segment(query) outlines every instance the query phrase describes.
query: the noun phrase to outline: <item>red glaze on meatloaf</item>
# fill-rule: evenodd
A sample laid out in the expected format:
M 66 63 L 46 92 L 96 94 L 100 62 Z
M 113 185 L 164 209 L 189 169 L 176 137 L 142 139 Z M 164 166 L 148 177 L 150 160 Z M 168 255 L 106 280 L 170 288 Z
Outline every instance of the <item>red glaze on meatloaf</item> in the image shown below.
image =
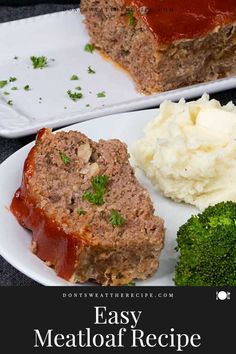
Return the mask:
M 76 259 L 76 248 L 83 246 L 84 241 L 72 234 L 68 236 L 64 230 L 51 218 L 47 214 L 43 209 L 38 206 L 38 202 L 31 192 L 30 180 L 35 173 L 35 156 L 38 142 L 39 144 L 45 132 L 46 134 L 46 129 L 42 129 L 37 136 L 36 146 L 32 148 L 25 162 L 21 187 L 16 192 L 11 204 L 11 210 L 21 225 L 33 232 L 32 243 L 32 252 L 36 254 L 41 259 L 54 266 L 57 274 L 68 281 L 74 272 Z
M 236 0 L 180 0 L 125 0 L 126 5 L 135 9 L 136 14 L 148 27 L 155 37 L 158 43 L 162 43 L 167 44 L 177 40 L 186 39 L 192 39 L 203 35 L 219 26 L 221 27 L 236 21 Z
M 11 205 L 11 210 L 22 226 L 32 231 L 32 251 L 41 259 L 54 268 L 57 274 L 64 279 L 74 282 L 84 282 L 90 280 L 94 280 L 103 285 L 124 285 L 137 278 L 144 279 L 153 274 L 158 268 L 160 251 L 163 247 L 164 237 L 163 221 L 158 217 L 153 215 L 154 209 L 148 193 L 138 182 L 134 176 L 134 172 L 128 161 L 128 155 L 126 145 L 116 140 L 94 142 L 81 133 L 71 131 L 67 133 L 61 131 L 53 135 L 49 129 L 44 129 L 39 132 L 35 145 L 27 157 L 24 168 L 21 188 L 17 190 Z M 96 194 L 99 179 L 105 181 L 102 197 Z

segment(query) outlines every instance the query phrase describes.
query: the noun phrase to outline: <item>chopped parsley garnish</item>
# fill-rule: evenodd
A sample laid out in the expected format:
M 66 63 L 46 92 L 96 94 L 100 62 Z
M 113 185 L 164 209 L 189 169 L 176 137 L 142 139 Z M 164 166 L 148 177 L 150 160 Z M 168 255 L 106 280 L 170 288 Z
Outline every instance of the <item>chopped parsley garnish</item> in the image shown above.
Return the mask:
M 14 91 L 18 90 L 18 87 L 15 86 L 10 89 Z
M 47 66 L 47 58 L 45 56 L 37 57 L 33 56 L 29 59 L 31 59 L 32 63 L 34 69 L 42 69 Z
M 132 281 L 128 283 L 127 286 L 136 286 L 136 283 L 133 281 Z
M 90 104 L 86 104 L 86 107 L 90 107 Z
M 10 100 L 6 103 L 11 106 L 13 105 L 13 101 L 11 100 Z
M 88 66 L 88 73 L 90 74 L 94 74 L 97 72 L 90 67 L 92 66 Z
M 79 86 L 78 85 L 75 89 L 79 91 L 81 91 L 83 89 Z
M 2 93 L 5 95 L 10 95 L 10 93 L 6 91 Z
M 80 208 L 76 210 L 78 211 L 77 212 L 79 216 L 83 215 L 87 215 L 85 214 L 87 213 L 84 209 Z
M 105 91 L 101 91 L 103 92 L 99 92 L 97 95 L 97 98 L 102 98 L 106 97 L 106 95 Z
M 83 94 L 80 92 L 73 92 L 70 90 L 68 90 L 67 93 L 70 98 L 74 101 L 76 102 L 77 101 L 83 97 Z
M 109 177 L 105 175 L 99 175 L 97 176 L 92 178 L 91 182 L 93 190 L 93 193 L 88 191 L 85 191 L 83 195 L 83 199 L 88 201 L 93 204 L 97 205 L 101 205 L 104 204 L 104 196 L 109 179 Z
M 27 91 L 31 90 L 30 89 L 30 87 L 31 86 L 28 85 L 24 86 L 24 90 Z
M 7 80 L 4 80 L 0 81 L 0 88 L 1 88 L 5 87 L 8 83 L 8 81 Z
M 17 81 L 17 78 L 15 77 L 10 77 L 9 82 L 13 82 Z
M 18 56 L 16 56 L 15 55 L 14 60 L 18 60 Z
M 95 46 L 93 44 L 89 43 L 87 43 L 84 48 L 85 51 L 90 53 L 94 53 L 93 52 L 95 48 Z
M 71 76 L 70 80 L 75 81 L 79 80 L 79 77 L 78 76 L 74 74 L 73 76 L 72 74 L 72 78 Z
M 71 160 L 70 157 L 68 157 L 65 153 L 61 152 L 59 154 L 61 159 L 65 165 L 66 165 L 70 164 Z
M 127 8 L 126 15 L 128 16 L 129 24 L 130 27 L 133 28 L 135 27 L 137 22 L 135 16 L 134 18 L 134 14 L 133 9 L 129 8 Z
M 118 211 L 114 210 L 112 210 L 109 218 L 109 222 L 112 226 L 116 227 L 114 226 L 123 226 L 126 222 L 125 218 L 123 217 L 122 216 Z

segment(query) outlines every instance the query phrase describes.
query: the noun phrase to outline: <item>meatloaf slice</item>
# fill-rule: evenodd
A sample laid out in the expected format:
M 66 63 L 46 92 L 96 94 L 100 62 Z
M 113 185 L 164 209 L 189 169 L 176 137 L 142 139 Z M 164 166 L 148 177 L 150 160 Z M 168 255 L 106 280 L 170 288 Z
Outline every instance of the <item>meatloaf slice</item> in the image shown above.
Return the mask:
M 35 254 L 49 265 L 53 267 L 59 276 L 72 282 L 84 282 L 92 279 L 103 285 L 119 285 L 126 284 L 135 279 L 144 279 L 151 275 L 157 270 L 164 239 L 163 222 L 158 216 L 154 216 L 153 204 L 148 193 L 136 180 L 133 169 L 129 163 L 126 145 L 118 140 L 114 140 L 94 142 L 81 133 L 72 131 L 53 134 L 50 129 L 44 129 L 39 132 L 35 145 L 29 154 L 25 163 L 21 188 L 16 193 L 11 206 L 12 211 L 20 223 L 33 232 L 32 249 Z
M 81 11 L 85 18 L 85 22 L 92 41 L 95 46 L 128 71 L 135 82 L 139 91 L 149 94 L 222 78 L 227 76 L 236 75 L 236 11 L 235 0 L 224 1 L 220 0 L 167 0 L 163 1 L 153 0 L 81 0 Z

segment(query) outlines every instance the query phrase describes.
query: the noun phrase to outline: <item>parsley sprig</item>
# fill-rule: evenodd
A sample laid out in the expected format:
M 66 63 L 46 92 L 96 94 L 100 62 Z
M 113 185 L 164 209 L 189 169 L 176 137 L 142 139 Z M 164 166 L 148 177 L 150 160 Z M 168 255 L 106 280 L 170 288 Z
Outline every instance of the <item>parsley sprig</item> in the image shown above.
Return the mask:
M 79 216 L 86 215 L 87 212 L 83 209 L 81 208 L 79 208 L 78 207 L 77 212 Z
M 132 281 L 128 283 L 127 286 L 136 286 L 136 283 L 133 281 Z
M 42 69 L 47 66 L 47 58 L 45 56 L 35 57 L 37 56 L 33 56 L 29 59 L 31 59 L 32 63 L 34 69 Z
M 116 210 L 112 210 L 109 218 L 109 223 L 114 227 L 119 226 L 123 226 L 126 222 L 125 218 Z
M 8 83 L 8 81 L 7 80 L 3 80 L 1 81 L 0 82 L 0 88 L 4 88 Z
M 94 44 L 88 43 L 87 43 L 84 48 L 85 51 L 92 54 L 95 48 Z
M 79 77 L 75 74 L 71 76 L 70 80 L 75 81 L 79 80 Z
M 99 175 L 94 177 L 93 177 L 91 181 L 93 192 L 87 191 L 85 191 L 83 195 L 83 199 L 88 201 L 93 204 L 97 205 L 101 205 L 104 204 L 104 196 L 109 179 L 109 177 L 105 175 Z
M 68 95 L 71 99 L 72 100 L 76 102 L 77 101 L 82 98 L 83 98 L 83 94 L 80 92 L 73 92 L 70 90 L 68 90 L 67 93 Z
M 17 81 L 17 78 L 15 77 L 10 77 L 9 82 L 13 82 Z
M 71 160 L 70 157 L 68 157 L 65 153 L 61 152 L 59 154 L 61 159 L 65 165 L 66 165 L 70 164 Z
M 102 98 L 106 97 L 106 92 L 104 91 L 97 93 L 97 98 Z
M 132 29 L 133 28 L 135 27 L 137 22 L 135 16 L 134 18 L 134 13 L 133 9 L 129 8 L 127 8 L 126 13 L 127 17 L 128 15 L 129 25 Z
M 95 74 L 96 72 L 94 69 L 93 70 L 91 66 L 88 66 L 88 73 L 91 74 Z

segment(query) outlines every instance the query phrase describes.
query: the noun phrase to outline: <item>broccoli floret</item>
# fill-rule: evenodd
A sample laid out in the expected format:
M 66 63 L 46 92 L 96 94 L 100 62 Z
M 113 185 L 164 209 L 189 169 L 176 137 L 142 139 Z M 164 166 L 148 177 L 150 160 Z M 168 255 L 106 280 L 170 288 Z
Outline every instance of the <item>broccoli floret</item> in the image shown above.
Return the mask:
M 174 281 L 177 286 L 236 286 L 236 203 L 232 202 L 223 202 L 209 207 L 202 213 L 191 217 L 185 224 L 181 226 L 177 234 L 177 246 L 176 250 L 180 252 L 180 256 L 175 269 Z

